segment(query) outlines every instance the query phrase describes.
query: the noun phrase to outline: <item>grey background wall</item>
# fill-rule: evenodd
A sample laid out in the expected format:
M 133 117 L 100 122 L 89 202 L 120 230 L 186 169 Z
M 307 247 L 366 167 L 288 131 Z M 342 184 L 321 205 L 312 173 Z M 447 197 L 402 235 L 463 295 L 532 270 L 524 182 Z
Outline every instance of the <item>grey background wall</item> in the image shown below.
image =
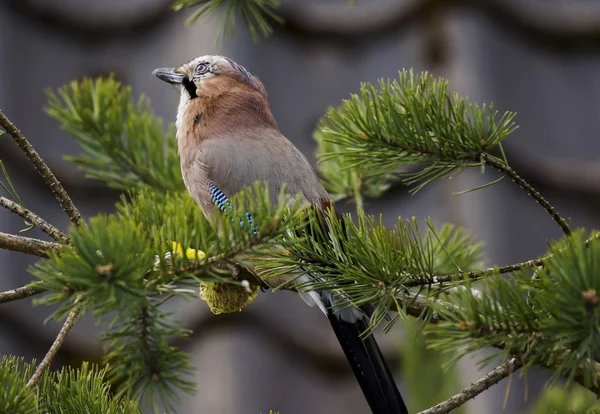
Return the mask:
M 45 90 L 85 76 L 114 72 L 124 82 L 132 85 L 135 96 L 145 92 L 152 100 L 155 111 L 169 121 L 174 120 L 177 95 L 150 75 L 153 68 L 178 64 L 198 55 L 216 53 L 228 55 L 261 77 L 268 90 L 271 106 L 283 132 L 308 155 L 315 150 L 310 134 L 323 111 L 358 89 L 360 82 L 395 76 L 398 69 L 412 67 L 449 78 L 453 89 L 475 101 L 496 103 L 497 108 L 517 111 L 520 128 L 507 143 L 508 158 L 524 176 L 534 182 L 565 216 L 572 218 L 575 226 L 598 227 L 600 128 L 597 121 L 600 110 L 600 4 L 587 1 L 480 0 L 476 1 L 362 0 L 351 10 L 346 1 L 286 0 L 280 10 L 289 25 L 276 28 L 275 36 L 259 44 L 252 44 L 240 26 L 236 41 L 227 41 L 218 49 L 212 43 L 218 21 L 184 27 L 185 13 L 172 13 L 166 0 L 52 2 L 41 0 L 0 0 L 0 107 L 22 130 L 62 180 L 85 216 L 111 210 L 118 194 L 86 179 L 61 157 L 79 150 L 42 111 Z M 367 408 L 325 320 L 290 293 L 265 294 L 241 314 L 214 317 L 201 302 L 180 304 L 180 313 L 196 333 L 183 347 L 192 354 L 197 367 L 198 395 L 183 397 L 182 413 L 266 413 L 273 408 L 285 413 L 363 413 Z M 393 223 L 398 215 L 432 216 L 437 222 L 452 221 L 466 226 L 487 242 L 490 263 L 503 264 L 533 257 L 545 249 L 545 240 L 560 235 L 559 230 L 526 195 L 506 181 L 489 189 L 456 198 L 449 194 L 495 179 L 472 170 L 456 180 L 441 182 L 411 198 L 402 187 L 366 204 L 369 213 L 383 213 L 387 223 Z M 23 301 L 0 306 L 0 353 L 14 353 L 30 358 L 43 356 L 59 327 L 55 323 L 41 324 L 51 310 Z M 69 224 L 43 183 L 9 139 L 0 138 L 0 158 L 7 166 L 26 204 L 63 229 Z M 55 364 L 98 358 L 100 352 L 93 320 L 77 324 Z M 30 279 L 24 268 L 32 261 L 26 256 L 0 251 L 0 291 L 22 285 Z M 505 388 L 501 384 L 469 404 L 472 413 L 500 413 Z M 0 210 L 0 230 L 15 233 L 23 227 L 21 221 Z M 516 412 L 523 404 L 523 384 L 513 382 L 508 412 Z M 395 362 L 393 340 L 402 334 L 400 327 L 382 339 L 385 349 Z M 479 376 L 469 360 L 461 364 L 465 384 Z M 536 392 L 536 379 L 544 373 L 530 375 L 530 394 Z

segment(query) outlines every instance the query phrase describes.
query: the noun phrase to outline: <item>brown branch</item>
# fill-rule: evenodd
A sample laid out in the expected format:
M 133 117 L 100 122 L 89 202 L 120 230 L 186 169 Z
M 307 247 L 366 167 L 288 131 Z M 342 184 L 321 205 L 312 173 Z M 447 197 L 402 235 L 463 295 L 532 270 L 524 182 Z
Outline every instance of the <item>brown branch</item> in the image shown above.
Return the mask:
M 551 257 L 548 256 L 523 262 L 500 267 L 493 267 L 470 272 L 459 272 L 449 275 L 433 276 L 424 280 L 420 280 L 410 281 L 402 285 L 408 288 L 413 287 L 447 283 L 455 281 L 459 281 L 467 279 L 474 281 L 491 274 L 502 274 L 514 272 L 525 268 L 542 266 L 545 260 Z
M 27 383 L 26 386 L 30 388 L 35 387 L 41 376 L 46 368 L 50 363 L 58 351 L 76 320 L 81 307 L 78 303 L 74 305 L 76 306 L 72 309 L 52 345 L 32 376 Z
M 4 249 L 23 253 L 40 257 L 48 257 L 50 252 L 56 249 L 60 249 L 62 245 L 54 242 L 48 242 L 33 238 L 18 236 L 0 232 L 0 249 Z
M 426 296 L 420 295 L 414 295 L 409 293 L 402 298 L 397 298 L 400 305 L 407 314 L 416 318 L 424 320 L 427 322 L 436 324 L 443 320 L 438 314 L 438 313 L 431 310 L 427 303 L 428 299 Z
M 441 403 L 419 413 L 420 414 L 445 414 L 462 405 L 497 383 L 522 366 L 517 360 L 513 357 L 493 370 L 465 389 Z
M 481 154 L 486 164 L 496 169 L 504 174 L 517 184 L 539 203 L 550 215 L 557 223 L 563 232 L 567 235 L 571 234 L 570 228 L 566 221 L 561 217 L 553 206 L 543 198 L 543 196 L 521 177 L 509 166 L 497 159 L 485 154 Z
M 34 213 L 29 210 L 24 208 L 17 203 L 10 200 L 4 197 L 0 197 L 0 205 L 6 208 L 10 211 L 18 215 L 44 232 L 61 244 L 69 244 L 70 240 L 63 232 Z
M 176 268 L 172 268 L 167 271 L 167 275 L 176 277 L 186 273 L 196 273 L 208 267 L 221 264 L 229 266 L 234 274 L 238 274 L 242 273 L 246 276 L 250 276 L 247 280 L 250 284 L 260 286 L 262 289 L 271 287 L 255 273 L 246 267 L 241 266 L 235 263 L 231 263 L 231 259 L 262 243 L 273 235 L 271 230 L 267 229 L 247 242 L 238 245 L 227 252 L 213 256 L 194 262 L 188 263 Z M 148 288 L 158 283 L 159 279 L 153 279 L 145 286 Z
M 22 299 L 42 293 L 44 290 L 37 285 L 40 283 L 32 283 L 32 284 L 22 287 L 2 292 L 0 292 L 0 304 Z
M 82 217 L 65 190 L 58 180 L 40 156 L 33 147 L 11 121 L 0 110 L 0 125 L 13 139 L 30 160 L 38 172 L 42 177 L 53 193 L 66 214 L 68 215 L 72 223 L 77 226 L 82 223 Z
M 508 165 L 500 160 L 484 152 L 480 154 L 473 154 L 461 157 L 457 154 L 450 152 L 445 153 L 441 151 L 415 146 L 399 144 L 393 142 L 380 140 L 379 143 L 389 148 L 398 149 L 404 151 L 411 151 L 431 158 L 444 159 L 457 163 L 471 162 L 479 165 L 483 162 L 501 172 L 529 194 L 535 201 L 543 207 L 546 211 L 557 223 L 563 232 L 567 235 L 571 235 L 571 230 L 566 221 L 547 200 L 512 168 Z

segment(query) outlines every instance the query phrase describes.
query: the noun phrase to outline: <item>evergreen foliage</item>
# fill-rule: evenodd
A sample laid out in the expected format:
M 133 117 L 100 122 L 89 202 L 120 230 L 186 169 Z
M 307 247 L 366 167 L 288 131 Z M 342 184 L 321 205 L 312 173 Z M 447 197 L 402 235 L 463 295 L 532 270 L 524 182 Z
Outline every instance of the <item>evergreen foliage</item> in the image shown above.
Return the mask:
M 152 113 L 149 100 L 142 95 L 135 103 L 131 97 L 131 88 L 123 86 L 112 77 L 93 80 L 85 78 L 80 82 L 74 81 L 55 92 L 48 91 L 49 102 L 46 112 L 60 124 L 82 148 L 84 153 L 79 156 L 66 158 L 81 167 L 88 177 L 103 180 L 111 187 L 121 190 L 136 189 L 147 187 L 168 191 L 179 191 L 184 189 L 177 153 L 177 146 L 174 127 L 170 125 L 165 136 L 162 120 Z
M 501 142 L 515 130 L 514 113 L 506 112 L 501 115 L 490 105 L 477 105 L 456 94 L 450 94 L 448 82 L 441 78 L 435 79 L 428 73 L 415 73 L 411 70 L 401 70 L 398 80 L 379 80 L 378 87 L 367 83 L 362 84 L 360 94 L 353 94 L 350 99 L 344 101 L 339 109 L 331 109 L 327 112 L 316 133 L 317 140 L 331 143 L 329 147 L 322 146 L 321 160 L 333 160 L 325 174 L 330 182 L 336 168 L 353 169 L 361 177 L 373 180 L 369 192 L 376 195 L 382 193 L 394 177 L 399 178 L 407 185 L 414 185 L 413 194 L 436 179 L 457 175 L 468 167 L 484 167 L 484 157 L 492 157 L 491 152 L 501 146 Z M 406 166 L 422 167 L 412 171 L 401 171 Z M 329 185 L 330 189 L 339 194 L 338 186 Z
M 95 217 L 69 231 L 69 242 L 30 268 L 44 294 L 36 303 L 58 306 L 52 317 L 62 319 L 77 306 L 104 322 L 105 370 L 85 364 L 81 368 L 43 374 L 41 382 L 28 387 L 34 366 L 14 357 L 0 359 L 0 412 L 88 412 L 92 403 L 103 412 L 139 412 L 140 408 L 176 410 L 177 391 L 195 391 L 189 357 L 170 343 L 190 333 L 164 306 L 167 301 L 196 299 L 201 284 L 218 283 L 247 288 L 232 270 L 237 265 L 253 269 L 271 286 L 301 290 L 331 289 L 346 306 L 375 305 L 368 334 L 384 322 L 388 328 L 401 317 L 416 316 L 422 319 L 431 349 L 451 353 L 450 364 L 463 356 L 493 348 L 498 351 L 490 357 L 517 358 L 525 368 L 539 365 L 552 371 L 551 382 L 563 376 L 570 386 L 574 381 L 595 392 L 600 392 L 599 338 L 600 324 L 599 237 L 582 229 L 572 233 L 564 220 L 539 194 L 512 170 L 502 150 L 502 142 L 516 129 L 513 112 L 499 113 L 490 105 L 477 105 L 449 91 L 448 82 L 425 73 L 401 71 L 398 79 L 362 85 L 360 92 L 327 113 L 314 132 L 324 183 L 336 200 L 354 197 L 358 207 L 354 222 L 349 215 L 339 220 L 331 210 L 324 214 L 300 205 L 300 199 L 279 194 L 279 202 L 272 206 L 266 183 L 258 183 L 233 197 L 231 211 L 207 219 L 186 191 L 181 176 L 173 125 L 164 133 L 162 121 L 152 114 L 148 98 L 132 99 L 131 90 L 112 78 L 74 82 L 50 94 L 47 112 L 81 145 L 82 155 L 67 158 L 81 167 L 85 174 L 125 193 L 113 214 Z M 483 245 L 461 227 L 446 224 L 436 229 L 430 219 L 420 226 L 415 219 L 400 219 L 392 229 L 385 228 L 382 218 L 367 216 L 361 209 L 362 196 L 378 197 L 398 181 L 413 187 L 413 194 L 437 179 L 455 176 L 470 167 L 492 167 L 511 177 L 541 204 L 567 235 L 551 243 L 547 254 L 532 261 L 496 268 L 483 268 Z M 176 0 L 175 9 L 200 5 L 189 21 L 223 8 L 225 17 L 220 36 L 231 35 L 236 11 L 240 11 L 253 38 L 270 33 L 276 0 Z M 10 197 L 22 204 L 1 163 L 4 179 L 0 184 Z M 301 284 L 283 277 L 308 273 L 319 277 Z M 115 385 L 116 397 L 111 394 L 108 383 Z
M 106 371 L 94 365 L 84 362 L 80 368 L 76 369 L 65 367 L 58 371 L 44 374 L 37 389 L 31 388 L 26 386 L 27 379 L 32 375 L 36 362 L 26 363 L 23 358 L 11 356 L 1 356 L 0 361 L 0 384 L 2 384 L 0 395 L 0 412 L 5 413 L 35 414 L 40 413 L 95 413 L 118 414 L 136 414 L 140 412 L 135 401 L 124 398 L 116 398 L 111 395 L 110 387 L 105 380 Z
M 26 387 L 27 379 L 32 375 L 34 370 L 32 365 L 25 363 L 23 358 L 11 356 L 2 356 L 0 359 L 0 412 L 7 413 L 21 413 L 28 414 L 37 412 L 37 401 L 35 391 Z
M 323 154 L 340 154 L 344 148 L 330 139 L 327 130 L 327 121 L 321 120 L 319 125 L 315 131 L 313 137 L 317 143 L 317 148 L 316 152 L 321 159 L 317 166 L 317 169 L 321 176 L 322 183 L 329 193 L 334 201 L 338 201 L 350 199 L 356 199 L 356 196 L 365 196 L 371 198 L 376 198 L 380 196 L 389 189 L 393 182 L 397 181 L 397 176 L 393 173 L 388 173 L 375 176 L 366 174 L 366 169 L 359 166 L 347 167 L 339 156 L 323 158 Z
M 283 254 L 257 264 L 264 277 L 282 277 L 287 274 L 317 274 L 323 277 L 294 286 L 302 290 L 331 290 L 338 293 L 341 300 L 340 309 L 350 306 L 359 307 L 368 303 L 376 305 L 371 321 L 371 329 L 375 329 L 386 317 L 390 311 L 396 311 L 400 315 L 405 315 L 402 303 L 397 298 L 405 289 L 403 284 L 416 281 L 423 284 L 436 275 L 451 273 L 461 269 L 470 270 L 481 261 L 482 244 L 477 242 L 463 229 L 446 224 L 438 233 L 431 224 L 422 236 L 417 221 L 399 218 L 395 227 L 391 229 L 385 227 L 381 218 L 368 217 L 361 211 L 357 212 L 358 225 L 354 224 L 350 216 L 345 216 L 342 221 L 338 220 L 334 212 L 330 211 L 326 217 L 326 226 L 316 225 L 303 230 L 300 239 L 292 238 L 291 255 Z M 319 219 L 313 216 L 312 223 L 318 223 Z
M 600 281 L 597 276 L 599 269 L 600 240 L 594 235 L 588 239 L 585 231 L 580 230 L 565 238 L 551 244 L 548 258 L 532 278 L 531 272 L 522 271 L 514 273 L 508 278 L 494 276 L 485 280 L 481 285 L 482 294 L 476 294 L 470 289 L 457 289 L 447 293 L 444 304 L 439 302 L 433 305 L 445 321 L 428 327 L 427 331 L 436 335 L 431 345 L 437 348 L 452 352 L 456 360 L 469 353 L 493 347 L 499 348 L 498 352 L 504 355 L 518 355 L 526 368 L 536 365 L 545 366 L 552 371 L 551 382 L 563 376 L 569 384 L 577 379 L 587 387 L 594 388 L 599 387 L 598 365 L 596 361 L 600 353 L 598 334 L 600 326 L 600 312 L 599 303 Z M 497 355 L 491 354 L 484 362 Z
M 163 406 L 173 410 L 174 388 L 193 392 L 195 384 L 186 378 L 191 372 L 187 354 L 169 344 L 169 339 L 185 337 L 190 333 L 161 308 L 165 302 L 176 297 L 188 298 L 197 296 L 200 282 L 240 283 L 232 280 L 226 264 L 247 262 L 241 256 L 261 256 L 274 247 L 280 237 L 286 232 L 302 225 L 306 220 L 299 202 L 282 195 L 279 204 L 273 206 L 265 186 L 258 184 L 232 198 L 234 209 L 231 217 L 246 217 L 246 212 L 251 212 L 257 229 L 256 234 L 241 227 L 239 220 L 230 220 L 217 213 L 211 221 L 200 213 L 196 204 L 186 192 L 173 193 L 168 196 L 145 189 L 122 199 L 113 215 L 101 215 L 90 220 L 88 226 L 72 229 L 69 235 L 72 243 L 46 260 L 37 263 L 30 271 L 42 281 L 39 287 L 48 292 L 37 303 L 62 305 L 55 313 L 55 317 L 63 317 L 78 303 L 108 324 L 103 337 L 107 350 L 105 361 L 109 363 L 109 377 L 119 385 L 119 395 L 126 394 L 151 405 L 150 399 L 160 395 Z M 208 258 L 199 260 L 172 252 L 174 239 L 185 248 L 191 246 L 202 250 Z

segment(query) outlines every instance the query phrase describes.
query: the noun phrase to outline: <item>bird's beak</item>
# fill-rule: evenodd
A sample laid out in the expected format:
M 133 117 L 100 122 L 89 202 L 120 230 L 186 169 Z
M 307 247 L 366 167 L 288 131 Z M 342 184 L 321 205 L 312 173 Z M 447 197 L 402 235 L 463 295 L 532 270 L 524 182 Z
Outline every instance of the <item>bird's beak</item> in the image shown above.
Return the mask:
M 152 73 L 160 79 L 168 83 L 173 84 L 179 84 L 183 83 L 186 77 L 184 74 L 176 73 L 174 68 L 160 68 L 154 70 Z

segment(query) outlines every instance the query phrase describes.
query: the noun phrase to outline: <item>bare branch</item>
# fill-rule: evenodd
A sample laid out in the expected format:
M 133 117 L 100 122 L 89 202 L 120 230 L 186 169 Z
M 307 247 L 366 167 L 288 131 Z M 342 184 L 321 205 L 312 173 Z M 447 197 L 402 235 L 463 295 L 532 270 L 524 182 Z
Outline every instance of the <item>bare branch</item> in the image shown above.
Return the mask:
M 82 222 L 82 217 L 65 190 L 58 180 L 47 165 L 33 147 L 11 121 L 0 110 L 0 126 L 10 135 L 31 161 L 38 172 L 42 177 L 53 193 L 61 206 L 70 219 L 73 224 L 78 225 Z
M 28 387 L 35 387 L 35 386 L 46 368 L 50 363 L 58 351 L 76 320 L 80 310 L 81 306 L 77 303 L 67 317 L 54 342 L 36 370 L 26 385 Z
M 526 268 L 542 266 L 545 260 L 551 256 L 546 256 L 540 258 L 501 267 L 492 267 L 470 272 L 460 272 L 448 275 L 433 276 L 428 280 L 421 280 L 409 281 L 402 286 L 409 288 L 412 287 L 448 283 L 455 281 L 459 281 L 467 279 L 474 281 L 495 273 L 502 274 L 514 272 Z
M 513 372 L 521 367 L 521 364 L 513 357 L 503 364 L 499 366 L 459 393 L 440 403 L 426 410 L 420 412 L 419 414 L 443 414 L 448 413 L 470 400 L 508 376 Z
M 43 292 L 43 290 L 38 286 L 38 282 L 26 286 L 2 292 L 0 292 L 0 304 L 18 300 L 33 296 Z
M 0 197 L 0 205 L 6 208 L 10 211 L 18 215 L 44 232 L 61 244 L 68 244 L 70 240 L 63 232 L 34 213 L 29 210 L 24 208 L 17 203 L 10 200 L 4 197 Z
M 485 154 L 481 154 L 485 161 L 485 163 L 503 173 L 535 199 L 536 202 L 540 204 L 557 223 L 563 232 L 567 235 L 571 234 L 570 228 L 565 219 L 561 217 L 554 207 L 549 202 L 543 198 L 543 196 L 509 166 L 502 162 Z
M 0 249 L 4 249 L 23 253 L 41 257 L 47 257 L 52 250 L 58 249 L 63 245 L 53 242 L 48 242 L 33 238 L 18 236 L 0 232 Z

